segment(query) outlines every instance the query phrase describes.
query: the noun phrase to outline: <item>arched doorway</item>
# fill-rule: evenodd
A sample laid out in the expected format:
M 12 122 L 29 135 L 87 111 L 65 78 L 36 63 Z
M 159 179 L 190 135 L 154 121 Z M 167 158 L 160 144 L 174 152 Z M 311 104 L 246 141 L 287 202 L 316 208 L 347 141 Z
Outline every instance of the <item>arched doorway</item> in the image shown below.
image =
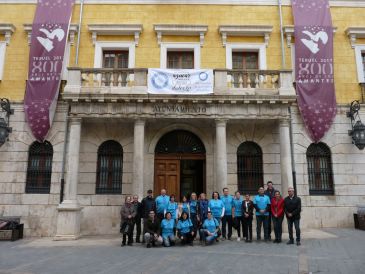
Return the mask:
M 174 130 L 164 135 L 158 142 L 155 149 L 154 189 L 156 195 L 164 188 L 166 189 L 168 194 L 175 194 L 176 198 L 179 199 L 184 195 L 189 195 L 193 192 L 197 192 L 198 196 L 201 192 L 205 192 L 205 167 L 206 153 L 204 145 L 198 136 L 188 131 L 182 130 Z

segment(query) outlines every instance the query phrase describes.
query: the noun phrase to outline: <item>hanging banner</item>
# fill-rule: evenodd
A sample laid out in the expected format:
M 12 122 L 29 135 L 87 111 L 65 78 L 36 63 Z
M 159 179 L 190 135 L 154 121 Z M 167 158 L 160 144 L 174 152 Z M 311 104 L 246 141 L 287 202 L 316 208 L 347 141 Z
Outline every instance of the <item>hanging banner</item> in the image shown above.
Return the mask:
M 67 40 L 73 4 L 75 0 L 64 0 L 60 1 L 50 0 L 38 0 L 37 7 L 32 27 L 32 32 L 30 52 L 28 78 L 24 103 L 24 109 L 27 122 L 35 138 L 40 142 L 44 141 L 51 127 L 56 108 L 60 84 L 64 53 Z
M 334 83 L 333 50 L 333 30 L 329 2 L 328 0 L 292 0 L 292 4 L 295 27 L 295 59 L 296 87 L 298 98 L 298 104 L 306 128 L 311 138 L 314 142 L 318 142 L 330 128 L 333 121 L 336 115 L 336 101 Z
M 213 84 L 214 80 L 213 75 L 213 70 L 189 69 L 148 69 L 148 92 L 155 94 L 183 94 L 188 95 L 209 94 L 213 93 Z

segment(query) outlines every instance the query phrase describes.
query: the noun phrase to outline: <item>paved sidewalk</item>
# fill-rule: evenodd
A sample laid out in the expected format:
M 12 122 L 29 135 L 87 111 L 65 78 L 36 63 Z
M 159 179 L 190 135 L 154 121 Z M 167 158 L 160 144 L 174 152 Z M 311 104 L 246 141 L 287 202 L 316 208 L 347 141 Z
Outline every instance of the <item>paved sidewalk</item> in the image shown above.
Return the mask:
M 136 243 L 133 247 L 120 247 L 120 238 L 114 237 L 85 237 L 77 241 L 56 242 L 49 238 L 33 239 L 27 239 L 14 242 L 0 242 L 0 274 L 12 274 L 75 273 L 79 274 L 88 273 L 180 273 L 243 273 L 247 274 L 276 273 L 331 273 L 360 274 L 365 272 L 365 231 L 348 229 L 307 230 L 303 236 L 302 246 L 257 242 L 249 243 L 233 241 L 223 241 L 208 247 L 203 247 L 196 243 L 194 247 L 177 247 L 165 248 L 161 247 L 148 249 Z

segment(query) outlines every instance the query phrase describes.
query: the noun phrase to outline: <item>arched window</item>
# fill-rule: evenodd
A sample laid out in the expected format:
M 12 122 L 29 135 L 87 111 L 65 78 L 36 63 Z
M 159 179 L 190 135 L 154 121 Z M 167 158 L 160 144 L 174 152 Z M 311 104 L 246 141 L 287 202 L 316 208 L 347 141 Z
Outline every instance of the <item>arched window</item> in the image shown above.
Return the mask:
M 237 154 L 237 166 L 238 186 L 238 190 L 242 193 L 249 193 L 253 194 L 256 193 L 259 187 L 263 186 L 263 168 L 262 151 L 259 145 L 253 142 L 248 141 L 243 143 L 238 147 Z
M 308 171 L 309 191 L 311 195 L 334 195 L 333 176 L 331 156 L 331 152 L 328 146 L 323 143 L 314 144 L 313 142 L 308 148 L 306 153 L 308 166 Z
M 96 194 L 122 194 L 122 186 L 123 164 L 123 148 L 117 141 L 110 140 L 101 144 L 98 150 L 97 174 L 96 187 Z
M 26 185 L 25 193 L 49 193 L 50 191 L 51 180 L 52 170 L 53 148 L 51 144 L 46 141 L 42 143 L 35 141 L 29 148 L 28 163 Z

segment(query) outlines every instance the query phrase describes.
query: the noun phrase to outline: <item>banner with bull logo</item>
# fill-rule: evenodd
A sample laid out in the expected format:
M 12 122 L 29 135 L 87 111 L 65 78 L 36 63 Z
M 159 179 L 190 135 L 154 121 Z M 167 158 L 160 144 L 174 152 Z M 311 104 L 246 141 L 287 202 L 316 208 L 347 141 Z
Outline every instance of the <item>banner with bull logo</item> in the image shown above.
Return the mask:
M 38 0 L 36 11 L 32 27 L 32 31 L 28 77 L 24 102 L 24 109 L 27 122 L 35 138 L 40 142 L 44 141 L 51 127 L 56 107 L 60 84 L 65 48 L 67 40 L 73 4 L 75 0 Z
M 148 69 L 148 92 L 156 94 L 183 94 L 187 95 L 202 94 L 209 94 L 213 93 L 213 82 L 214 84 L 213 70 L 205 69 Z
M 296 87 L 298 98 L 298 104 L 306 128 L 312 141 L 317 142 L 321 139 L 330 128 L 333 121 L 336 115 L 336 101 L 334 83 L 333 50 L 333 30 L 329 2 L 328 0 L 292 0 L 292 4 L 295 27 L 295 59 Z

